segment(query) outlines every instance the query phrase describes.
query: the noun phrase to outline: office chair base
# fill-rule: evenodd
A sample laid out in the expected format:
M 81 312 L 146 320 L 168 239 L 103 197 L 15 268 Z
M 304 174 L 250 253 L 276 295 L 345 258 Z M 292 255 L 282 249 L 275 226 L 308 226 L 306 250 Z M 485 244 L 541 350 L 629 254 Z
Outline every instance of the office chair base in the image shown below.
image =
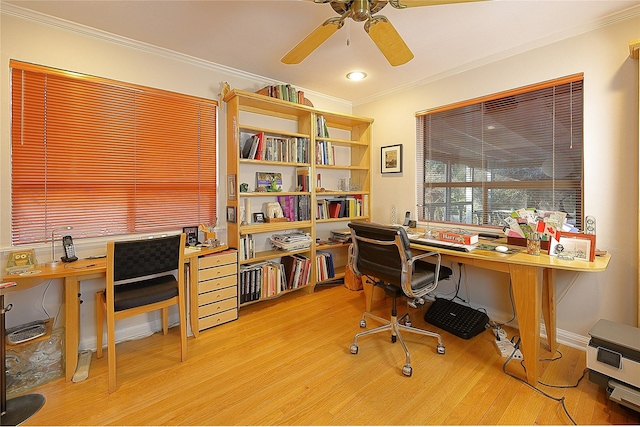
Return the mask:
M 400 330 L 436 338 L 438 342 L 436 349 L 438 354 L 445 354 L 445 348 L 442 342 L 441 336 L 437 333 L 415 328 L 409 325 L 399 323 L 398 318 L 393 315 L 390 321 L 365 311 L 360 322 L 360 328 L 366 327 L 366 321 L 365 317 L 370 317 L 374 319 L 386 323 L 381 326 L 365 331 L 359 333 L 355 335 L 354 340 L 350 347 L 350 353 L 355 355 L 358 354 L 359 348 L 356 341 L 361 337 L 387 331 L 391 331 L 391 340 L 393 344 L 399 339 L 405 353 L 406 362 L 402 369 L 402 374 L 411 378 L 413 371 L 411 366 L 410 355 L 408 349 L 400 333 Z M 406 315 L 399 318 L 404 319 Z

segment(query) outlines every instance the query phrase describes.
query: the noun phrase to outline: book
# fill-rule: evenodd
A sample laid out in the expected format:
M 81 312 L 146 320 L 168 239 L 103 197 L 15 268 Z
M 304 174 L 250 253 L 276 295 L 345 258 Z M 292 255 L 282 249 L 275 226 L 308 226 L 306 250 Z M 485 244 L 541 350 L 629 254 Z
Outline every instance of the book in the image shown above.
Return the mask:
M 296 170 L 297 182 L 297 186 L 300 187 L 300 191 L 307 192 L 311 191 L 310 182 L 310 167 L 298 167 Z
M 258 140 L 256 152 L 254 158 L 257 160 L 262 160 L 264 157 L 264 132 L 261 132 L 253 136 L 256 138 L 256 136 Z

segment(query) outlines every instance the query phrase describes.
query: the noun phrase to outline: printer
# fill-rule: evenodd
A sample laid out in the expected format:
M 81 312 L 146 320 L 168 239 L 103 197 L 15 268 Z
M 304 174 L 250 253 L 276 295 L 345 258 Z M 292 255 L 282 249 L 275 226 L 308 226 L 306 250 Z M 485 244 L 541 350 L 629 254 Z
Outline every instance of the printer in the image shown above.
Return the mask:
M 635 327 L 601 319 L 592 328 L 589 332 L 591 338 L 588 344 L 586 358 L 590 381 L 605 387 L 610 399 L 633 410 L 640 412 L 640 329 Z

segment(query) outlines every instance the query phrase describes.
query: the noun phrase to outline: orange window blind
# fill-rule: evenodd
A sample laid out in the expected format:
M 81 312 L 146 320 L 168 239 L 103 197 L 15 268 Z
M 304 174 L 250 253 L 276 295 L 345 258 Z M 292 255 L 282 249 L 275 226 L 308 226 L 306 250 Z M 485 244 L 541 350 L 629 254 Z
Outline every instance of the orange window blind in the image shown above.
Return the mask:
M 18 62 L 11 60 L 12 104 L 12 205 L 11 209 L 12 245 L 50 241 L 52 230 L 72 225 L 74 237 L 92 237 L 164 231 L 210 222 L 216 218 L 216 134 L 217 102 L 211 100 Z

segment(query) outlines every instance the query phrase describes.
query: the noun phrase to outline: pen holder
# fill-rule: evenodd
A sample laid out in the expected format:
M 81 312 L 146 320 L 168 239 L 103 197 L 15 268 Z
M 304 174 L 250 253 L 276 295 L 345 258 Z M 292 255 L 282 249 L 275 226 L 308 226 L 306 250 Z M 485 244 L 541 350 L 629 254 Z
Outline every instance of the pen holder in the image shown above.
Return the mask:
M 539 237 L 537 236 L 530 236 L 526 238 L 527 242 L 527 254 L 536 256 L 540 255 L 540 250 L 541 246 Z

